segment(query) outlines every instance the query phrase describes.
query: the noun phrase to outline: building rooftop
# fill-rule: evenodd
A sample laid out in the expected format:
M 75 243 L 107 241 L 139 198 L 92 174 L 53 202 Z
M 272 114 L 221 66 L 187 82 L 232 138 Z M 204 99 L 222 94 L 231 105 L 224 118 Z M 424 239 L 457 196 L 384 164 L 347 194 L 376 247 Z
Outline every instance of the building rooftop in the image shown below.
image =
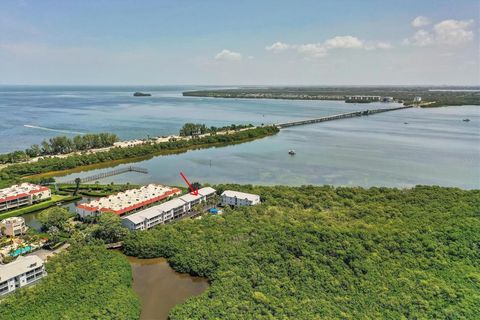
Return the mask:
M 225 196 L 233 198 L 235 197 L 239 199 L 246 199 L 250 201 L 253 201 L 259 198 L 259 195 L 252 194 L 241 192 L 229 190 L 225 190 L 222 194 L 222 196 L 226 195 Z
M 35 255 L 28 256 L 20 256 L 14 261 L 5 265 L 0 265 L 0 282 L 3 282 L 14 277 L 43 265 L 43 261 L 39 257 Z
M 2 224 L 12 224 L 21 223 L 25 221 L 23 217 L 10 217 L 2 220 L 1 221 Z
M 216 190 L 210 187 L 205 187 L 200 189 L 199 188 L 198 192 L 200 195 L 205 196 L 209 195 L 216 192 Z
M 33 194 L 49 190 L 49 188 L 44 186 L 37 185 L 29 183 L 23 183 L 18 185 L 14 185 L 8 188 L 0 189 L 0 202 L 4 202 L 18 198 L 24 197 Z
M 191 202 L 201 198 L 200 192 L 198 195 L 194 195 L 190 193 L 189 193 L 177 198 L 183 200 L 185 202 Z
M 95 200 L 88 203 L 81 204 L 76 207 L 90 211 L 114 212 L 116 214 L 120 215 L 126 212 L 131 211 L 144 206 L 148 204 L 156 202 L 166 198 L 172 195 L 182 193 L 178 188 L 171 188 L 166 186 L 153 184 L 149 184 L 138 189 L 133 189 L 122 192 L 106 197 Z
M 185 205 L 185 202 L 179 198 L 175 198 L 175 199 L 170 200 L 161 204 L 156 207 L 160 208 L 158 209 L 164 211 L 169 211 L 171 210 L 182 206 Z
M 167 212 L 173 209 L 181 207 L 187 203 L 201 198 L 202 195 L 210 194 L 216 192 L 216 190 L 210 187 L 206 187 L 199 190 L 199 195 L 195 196 L 190 194 L 186 194 L 180 197 L 173 199 L 152 207 L 135 213 L 123 218 L 129 220 L 133 223 L 137 224 L 142 222 L 146 219 L 150 219 L 157 216 L 163 212 Z

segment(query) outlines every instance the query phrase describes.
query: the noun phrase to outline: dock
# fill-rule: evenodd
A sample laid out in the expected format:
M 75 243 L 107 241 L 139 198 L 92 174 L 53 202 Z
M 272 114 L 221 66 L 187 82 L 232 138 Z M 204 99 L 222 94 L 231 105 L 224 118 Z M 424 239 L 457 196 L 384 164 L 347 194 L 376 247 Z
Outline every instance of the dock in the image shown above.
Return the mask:
M 323 122 L 336 120 L 357 117 L 366 116 L 386 112 L 411 108 L 414 106 L 400 106 L 402 107 L 390 108 L 385 108 L 368 110 L 352 112 L 333 115 L 319 118 L 296 121 L 281 123 L 275 125 L 280 129 L 295 126 L 304 125 Z
M 94 175 L 83 178 L 81 178 L 81 183 L 96 181 L 107 177 L 116 175 L 128 172 L 137 172 L 145 174 L 148 174 L 148 169 L 139 167 L 132 166 L 128 166 L 123 168 L 122 168 L 104 172 Z M 70 184 L 75 184 L 75 180 L 71 180 L 69 181 L 63 182 L 61 183 Z

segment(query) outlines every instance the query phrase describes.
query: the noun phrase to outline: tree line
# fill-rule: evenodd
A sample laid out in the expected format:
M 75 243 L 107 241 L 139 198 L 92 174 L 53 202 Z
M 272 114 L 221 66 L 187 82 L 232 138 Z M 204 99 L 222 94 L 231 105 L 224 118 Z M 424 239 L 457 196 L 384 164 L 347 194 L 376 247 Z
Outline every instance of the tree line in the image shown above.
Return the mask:
M 21 176 L 26 176 L 60 170 L 70 169 L 81 166 L 102 163 L 116 160 L 133 158 L 147 156 L 162 153 L 172 153 L 185 151 L 189 149 L 206 147 L 214 145 L 224 145 L 243 142 L 275 134 L 280 130 L 274 126 L 266 126 L 244 131 L 240 131 L 225 135 L 215 135 L 204 137 L 197 139 L 171 141 L 159 143 L 146 143 L 125 148 L 113 148 L 107 151 L 85 154 L 71 155 L 65 158 L 42 158 L 35 162 L 14 164 L 0 170 L 0 187 L 7 186 L 19 180 Z
M 0 312 L 2 320 L 36 319 L 40 320 L 73 319 L 137 320 L 140 315 L 140 300 L 131 287 L 132 275 L 131 268 L 126 258 L 118 252 L 108 251 L 101 245 L 77 245 L 72 246 L 68 251 L 55 256 L 48 260 L 46 267 L 48 275 L 42 279 L 34 286 L 18 289 L 3 299 L 0 305 Z
M 218 127 L 212 126 L 208 128 L 205 124 L 185 123 L 180 130 L 179 133 L 180 136 L 192 136 L 210 133 L 215 134 L 220 131 L 235 131 L 247 128 L 252 128 L 253 126 L 252 124 L 244 125 L 238 125 L 232 124 L 228 126 Z
M 78 151 L 84 151 L 92 149 L 108 147 L 112 146 L 116 142 L 120 140 L 114 133 L 99 133 L 97 134 L 92 134 L 78 135 L 71 138 L 64 136 L 53 137 L 47 140 L 42 141 L 41 145 L 35 144 L 23 151 L 16 151 L 5 154 L 0 154 L 0 163 L 16 163 L 25 161 L 35 157 L 53 155 L 65 154 Z
M 252 319 L 474 319 L 478 317 L 480 293 L 479 251 L 480 235 L 480 190 L 465 191 L 453 188 L 419 186 L 412 189 L 324 187 L 309 186 L 297 187 L 277 186 L 273 187 L 223 185 L 214 187 L 220 192 L 226 188 L 260 194 L 263 201 L 261 205 L 232 209 L 226 208 L 221 216 L 216 215 L 197 220 L 185 220 L 143 232 L 132 232 L 125 242 L 124 253 L 142 258 L 165 257 L 176 271 L 208 277 L 212 285 L 204 294 L 190 299 L 173 309 L 169 319 L 218 319 L 229 318 Z

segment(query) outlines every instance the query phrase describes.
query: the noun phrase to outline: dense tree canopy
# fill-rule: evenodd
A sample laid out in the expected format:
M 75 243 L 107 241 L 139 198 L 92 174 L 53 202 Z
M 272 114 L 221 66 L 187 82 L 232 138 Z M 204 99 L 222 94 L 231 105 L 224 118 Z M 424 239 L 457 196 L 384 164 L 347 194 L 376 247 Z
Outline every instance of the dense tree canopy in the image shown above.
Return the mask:
M 75 246 L 67 252 L 53 258 L 47 265 L 48 276 L 44 278 L 33 287 L 20 289 L 11 295 L 6 297 L 0 304 L 0 318 L 4 320 L 38 320 L 81 319 L 129 320 L 138 319 L 140 312 L 140 303 L 138 298 L 131 287 L 132 276 L 130 266 L 126 258 L 117 252 L 107 250 L 101 246 Z
M 44 210 L 39 214 L 38 219 L 42 224 L 42 229 L 47 230 L 52 227 L 56 227 L 60 230 L 65 230 L 65 227 L 69 218 L 73 216 L 69 211 L 60 207 L 56 206 L 51 208 Z
M 97 224 L 93 227 L 92 236 L 95 238 L 100 239 L 108 243 L 112 243 L 120 241 L 127 235 L 128 229 L 122 226 L 121 219 L 120 217 L 112 213 L 107 212 L 101 214 L 98 218 Z
M 459 189 L 421 186 L 407 190 L 381 188 L 277 187 L 224 186 L 217 186 L 220 191 L 227 188 L 260 194 L 264 202 L 257 206 L 226 211 L 223 216 L 213 216 L 199 220 L 186 220 L 149 231 L 133 233 L 126 241 L 125 253 L 141 257 L 167 257 L 176 270 L 208 277 L 213 284 L 206 292 L 175 308 L 171 314 L 171 319 L 339 319 L 476 319 L 480 313 L 480 191 L 463 191 Z

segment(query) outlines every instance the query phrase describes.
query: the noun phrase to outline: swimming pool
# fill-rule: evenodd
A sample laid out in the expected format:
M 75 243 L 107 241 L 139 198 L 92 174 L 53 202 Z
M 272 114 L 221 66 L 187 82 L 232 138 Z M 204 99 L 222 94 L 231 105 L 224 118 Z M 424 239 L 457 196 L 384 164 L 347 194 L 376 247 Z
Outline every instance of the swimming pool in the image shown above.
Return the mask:
M 17 249 L 13 252 L 9 254 L 13 257 L 16 257 L 17 256 L 28 252 L 32 250 L 31 246 L 25 246 L 27 247 Z

